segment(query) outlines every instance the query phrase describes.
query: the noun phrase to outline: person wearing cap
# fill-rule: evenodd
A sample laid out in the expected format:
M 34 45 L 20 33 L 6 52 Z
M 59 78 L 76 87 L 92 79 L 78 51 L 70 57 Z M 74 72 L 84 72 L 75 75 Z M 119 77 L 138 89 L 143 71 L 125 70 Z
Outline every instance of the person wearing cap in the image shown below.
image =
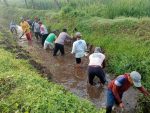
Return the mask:
M 50 33 L 46 39 L 44 43 L 44 49 L 47 49 L 48 46 L 51 50 L 54 49 L 54 42 L 57 36 L 56 35 L 56 31 L 54 31 Z
M 111 113 L 113 105 L 116 103 L 118 105 L 120 106 L 118 107 L 124 108 L 124 105 L 121 99 L 122 99 L 123 93 L 126 91 L 133 85 L 139 89 L 137 90 L 140 90 L 144 95 L 148 96 L 149 94 L 149 93 L 141 84 L 141 75 L 136 71 L 132 71 L 131 73 L 127 73 L 123 75 L 118 76 L 117 78 L 111 81 L 108 85 L 107 94 L 107 98 L 106 113 Z
M 24 18 L 21 18 L 21 22 L 20 25 L 24 33 L 25 34 L 28 41 L 28 44 L 31 45 L 32 45 L 32 38 L 30 28 L 30 26 L 27 21 L 26 22 Z
M 97 76 L 99 78 L 100 82 L 100 83 L 104 85 L 106 81 L 105 72 L 104 74 L 103 68 L 105 68 L 105 56 L 102 52 L 101 48 L 99 47 L 95 47 L 94 53 L 92 53 L 89 57 L 88 72 L 89 84 L 91 85 L 95 85 L 93 81 L 94 77 Z
M 40 21 L 39 23 L 40 27 L 40 33 L 42 40 L 42 46 L 44 46 L 45 39 L 46 39 L 48 35 L 48 31 L 45 25 Z
M 87 50 L 87 46 L 85 40 L 81 39 L 82 36 L 80 32 L 77 32 L 75 35 L 77 40 L 73 43 L 72 50 L 72 52 L 70 53 L 75 54 L 75 56 L 77 67 L 81 66 L 81 59 L 84 55 L 86 50 Z
M 55 42 L 55 44 L 53 56 L 56 56 L 58 51 L 60 51 L 62 56 L 65 54 L 64 48 L 64 44 L 65 40 L 70 39 L 71 41 L 71 37 L 67 34 L 67 29 L 64 28 L 63 30 L 56 39 Z

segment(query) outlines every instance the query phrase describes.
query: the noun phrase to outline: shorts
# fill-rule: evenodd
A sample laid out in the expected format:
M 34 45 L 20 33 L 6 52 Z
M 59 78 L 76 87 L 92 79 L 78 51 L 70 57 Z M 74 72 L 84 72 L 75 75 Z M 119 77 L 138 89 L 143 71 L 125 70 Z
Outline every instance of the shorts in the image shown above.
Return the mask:
M 32 38 L 31 33 L 30 31 L 29 33 L 27 33 L 25 34 L 27 39 L 27 40 L 31 41 Z

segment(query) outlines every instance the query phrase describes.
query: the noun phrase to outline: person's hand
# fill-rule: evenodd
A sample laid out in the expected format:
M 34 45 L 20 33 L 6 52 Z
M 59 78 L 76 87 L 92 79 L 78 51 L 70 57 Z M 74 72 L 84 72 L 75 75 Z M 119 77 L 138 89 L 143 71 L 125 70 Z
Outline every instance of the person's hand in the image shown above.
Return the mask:
M 124 108 L 124 104 L 122 102 L 121 104 L 120 102 L 119 107 Z

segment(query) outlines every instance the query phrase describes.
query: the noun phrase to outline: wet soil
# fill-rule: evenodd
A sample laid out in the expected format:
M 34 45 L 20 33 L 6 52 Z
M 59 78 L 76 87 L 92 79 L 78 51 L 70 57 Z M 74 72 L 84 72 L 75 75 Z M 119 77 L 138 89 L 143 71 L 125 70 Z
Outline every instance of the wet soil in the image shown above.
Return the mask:
M 71 45 L 66 43 L 65 48 L 65 56 L 61 56 L 59 55 L 54 57 L 53 55 L 53 51 L 43 49 L 40 42 L 33 40 L 33 47 L 28 47 L 28 43 L 25 37 L 21 39 L 18 39 L 18 45 L 16 46 L 11 45 L 11 44 L 7 39 L 7 38 L 3 41 L 0 42 L 0 46 L 5 45 L 3 48 L 11 52 L 16 54 L 16 58 L 18 59 L 22 59 L 29 60 L 29 62 L 33 67 L 37 69 L 37 70 L 42 76 L 43 77 L 47 77 L 48 79 L 57 83 L 64 86 L 65 88 L 81 98 L 87 99 L 92 102 L 98 108 L 105 107 L 106 101 L 106 88 L 108 87 L 102 87 L 98 85 L 93 87 L 89 85 L 87 81 L 88 81 L 87 70 L 88 60 L 87 56 L 82 59 L 84 65 L 80 68 L 76 68 L 75 65 L 75 60 L 74 56 L 70 53 L 71 51 Z M 138 98 L 138 94 L 137 90 L 131 88 L 124 94 L 123 101 L 125 105 L 125 109 L 126 110 L 122 111 L 119 109 L 115 110 L 114 113 L 128 113 L 135 112 L 135 110 L 137 103 Z M 93 51 L 93 45 L 89 46 L 90 51 Z M 108 74 L 106 79 L 110 80 L 111 78 Z M 98 81 L 97 77 L 94 81 Z
M 70 44 L 66 44 L 65 47 L 65 56 L 63 56 L 59 55 L 54 57 L 53 55 L 53 51 L 48 50 L 44 50 L 41 45 L 41 43 L 35 40 L 33 42 L 33 47 L 27 47 L 27 41 L 25 38 L 18 41 L 19 46 L 22 46 L 23 48 L 27 48 L 26 50 L 28 51 L 33 59 L 41 65 L 45 67 L 45 70 L 42 70 L 43 71 L 47 73 L 46 71 L 49 70 L 51 73 L 52 80 L 56 82 L 61 85 L 63 85 L 66 89 L 70 91 L 76 95 L 82 98 L 88 99 L 89 101 L 93 102 L 93 103 L 97 108 L 101 108 L 101 107 L 105 108 L 106 100 L 106 91 L 107 87 L 106 86 L 102 87 L 99 85 L 94 86 L 94 87 L 89 85 L 88 83 L 87 68 L 88 63 L 88 59 L 89 58 L 85 57 L 82 59 L 83 63 L 83 66 L 80 68 L 76 68 L 75 64 L 75 60 L 74 56 L 70 53 L 71 51 L 71 46 Z M 123 111 L 119 109 L 117 109 L 113 112 L 120 113 L 129 113 L 134 112 L 136 107 L 138 98 L 138 94 L 137 90 L 131 88 L 124 94 L 123 101 L 126 107 L 125 108 Z M 42 69 L 38 68 L 42 66 L 38 66 L 36 63 L 30 62 L 35 67 L 39 70 L 40 70 Z M 109 80 L 112 78 L 107 75 L 107 79 Z M 91 46 L 88 47 L 91 48 L 91 52 L 93 49 L 93 47 Z M 94 81 L 98 81 L 97 77 Z

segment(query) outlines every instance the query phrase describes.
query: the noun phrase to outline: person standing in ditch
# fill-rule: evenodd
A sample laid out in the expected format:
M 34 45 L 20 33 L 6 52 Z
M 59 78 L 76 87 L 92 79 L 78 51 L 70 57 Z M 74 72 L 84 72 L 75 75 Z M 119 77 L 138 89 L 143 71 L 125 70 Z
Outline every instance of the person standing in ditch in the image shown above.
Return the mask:
M 135 87 L 139 89 L 137 90 L 139 90 L 146 96 L 150 96 L 149 92 L 141 85 L 141 75 L 136 71 L 132 71 L 131 73 L 127 73 L 119 76 L 115 79 L 111 81 L 108 85 L 107 94 L 107 98 L 106 113 L 111 113 L 113 105 L 116 103 L 118 105 L 120 106 L 118 107 L 124 108 L 124 105 L 121 99 L 122 99 L 123 93 L 126 91 L 134 84 Z
M 96 75 L 99 79 L 101 84 L 104 85 L 106 82 L 105 72 L 103 70 L 105 67 L 105 56 L 102 52 L 101 48 L 99 47 L 95 47 L 94 53 L 89 56 L 88 72 L 89 84 L 92 85 L 96 85 L 93 81 L 93 80 Z
M 67 34 L 67 29 L 64 28 L 63 30 L 56 39 L 55 42 L 55 44 L 53 56 L 56 56 L 58 51 L 62 52 L 61 53 L 61 55 L 62 57 L 65 53 L 64 48 L 64 44 L 65 40 L 70 39 L 71 41 L 71 37 Z
M 32 25 L 32 28 L 34 33 L 37 40 L 38 42 L 40 38 L 40 26 L 38 22 L 39 22 L 38 18 L 36 17 L 35 16 L 34 21 Z
M 41 23 L 43 22 L 40 21 L 39 23 L 40 27 L 40 33 L 42 40 L 42 46 L 44 46 L 45 39 L 46 39 L 48 35 L 48 31 L 45 25 Z
M 72 48 L 72 52 L 70 53 L 75 54 L 76 64 L 77 67 L 80 67 L 81 65 L 81 59 L 84 55 L 87 49 L 87 46 L 85 40 L 81 39 L 82 36 L 80 32 L 77 32 L 75 35 L 76 39 L 77 39 L 73 44 Z
M 49 34 L 44 43 L 44 48 L 45 50 L 49 47 L 52 51 L 54 48 L 54 42 L 57 36 L 56 35 L 56 31 L 53 31 L 53 32 Z
M 22 29 L 24 34 L 25 34 L 28 41 L 28 45 L 32 46 L 32 38 L 30 28 L 30 24 L 29 26 L 28 21 L 27 23 L 23 17 L 21 20 L 21 21 L 20 25 Z

